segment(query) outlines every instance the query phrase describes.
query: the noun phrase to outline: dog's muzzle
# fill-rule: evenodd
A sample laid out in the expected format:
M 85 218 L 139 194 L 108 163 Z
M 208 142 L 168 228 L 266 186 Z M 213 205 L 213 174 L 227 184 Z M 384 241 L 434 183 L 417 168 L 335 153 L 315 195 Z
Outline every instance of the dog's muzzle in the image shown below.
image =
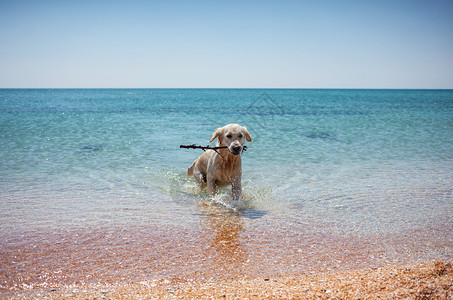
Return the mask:
M 242 146 L 234 146 L 230 148 L 229 147 L 230 154 L 231 152 L 234 156 L 235 154 L 236 156 L 241 154 L 242 152 Z

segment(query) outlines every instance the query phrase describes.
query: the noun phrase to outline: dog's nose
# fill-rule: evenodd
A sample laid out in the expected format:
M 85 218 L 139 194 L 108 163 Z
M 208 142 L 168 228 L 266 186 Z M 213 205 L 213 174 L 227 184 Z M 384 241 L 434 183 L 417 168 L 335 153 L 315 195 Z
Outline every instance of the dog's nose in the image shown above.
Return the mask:
M 241 149 L 241 147 L 239 146 L 234 146 L 233 149 L 235 152 L 239 152 Z

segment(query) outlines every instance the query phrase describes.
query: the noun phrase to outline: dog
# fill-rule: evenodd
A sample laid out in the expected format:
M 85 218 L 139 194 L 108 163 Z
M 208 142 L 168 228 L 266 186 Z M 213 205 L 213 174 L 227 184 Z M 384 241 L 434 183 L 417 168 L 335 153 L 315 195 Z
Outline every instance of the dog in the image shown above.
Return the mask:
M 245 140 L 251 142 L 251 137 L 246 127 L 241 126 L 237 124 L 230 124 L 217 129 L 213 134 L 209 142 L 214 141 L 217 137 L 217 147 L 222 146 L 228 146 L 226 148 L 215 150 L 207 150 L 198 158 L 193 163 L 188 169 L 188 177 L 195 177 L 201 192 L 207 186 L 210 194 L 215 195 L 219 189 L 229 185 L 232 185 L 232 192 L 233 200 L 239 200 L 242 191 L 241 182 L 242 173 L 241 154 L 243 152 Z

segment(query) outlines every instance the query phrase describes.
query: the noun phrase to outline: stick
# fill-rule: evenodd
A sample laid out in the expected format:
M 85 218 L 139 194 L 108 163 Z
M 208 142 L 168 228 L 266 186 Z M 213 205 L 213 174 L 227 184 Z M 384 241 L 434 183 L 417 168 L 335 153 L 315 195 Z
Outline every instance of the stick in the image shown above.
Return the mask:
M 220 149 L 227 148 L 227 146 L 214 147 L 208 146 L 200 146 L 193 144 L 191 145 L 180 145 L 180 148 L 193 149 L 200 149 L 205 150 L 209 149 L 214 150 Z
M 180 145 L 180 148 L 193 149 L 202 149 L 204 151 L 209 150 L 213 150 L 217 152 L 217 149 L 221 149 L 228 148 L 227 146 L 220 146 L 216 147 L 206 146 L 200 146 L 193 144 L 191 145 Z M 246 151 L 247 146 L 244 146 L 243 149 L 243 151 Z

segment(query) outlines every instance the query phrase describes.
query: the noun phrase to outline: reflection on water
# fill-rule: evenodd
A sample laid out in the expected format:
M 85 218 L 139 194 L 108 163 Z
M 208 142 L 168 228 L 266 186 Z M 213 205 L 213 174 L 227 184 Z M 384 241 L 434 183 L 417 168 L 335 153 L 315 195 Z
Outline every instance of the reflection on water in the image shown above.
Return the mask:
M 282 219 L 276 222 L 268 219 L 256 226 L 256 219 L 250 219 L 215 205 L 200 204 L 197 208 L 200 223 L 191 227 L 168 225 L 153 225 L 130 227 L 87 228 L 64 232 L 41 231 L 18 236 L 13 234 L 0 236 L 2 243 L 0 250 L 0 289 L 67 288 L 74 284 L 107 283 L 173 279 L 182 281 L 242 278 L 246 277 L 265 278 L 288 274 L 308 274 L 384 266 L 388 264 L 407 264 L 435 259 L 452 260 L 452 244 L 449 232 L 434 227 L 427 231 L 406 231 L 402 240 L 401 235 L 382 234 L 374 235 L 345 235 L 335 232 L 335 228 L 316 229 L 307 224 L 297 224 Z
M 220 272 L 224 271 L 232 275 L 239 274 L 248 255 L 246 250 L 243 246 L 241 236 L 244 230 L 243 225 L 243 219 L 240 214 L 233 211 L 228 211 L 221 207 L 205 203 L 200 205 L 200 209 L 202 213 L 201 218 L 206 234 L 210 238 L 206 242 L 210 245 L 207 250 L 208 255 L 212 260 L 212 268 L 216 269 Z

